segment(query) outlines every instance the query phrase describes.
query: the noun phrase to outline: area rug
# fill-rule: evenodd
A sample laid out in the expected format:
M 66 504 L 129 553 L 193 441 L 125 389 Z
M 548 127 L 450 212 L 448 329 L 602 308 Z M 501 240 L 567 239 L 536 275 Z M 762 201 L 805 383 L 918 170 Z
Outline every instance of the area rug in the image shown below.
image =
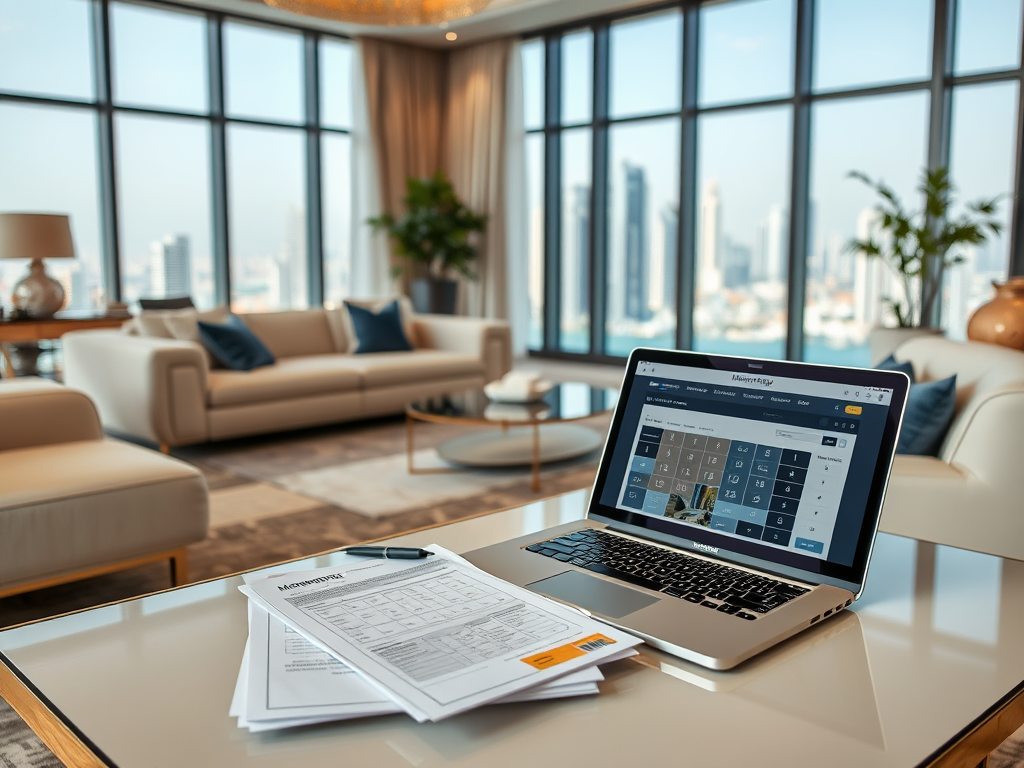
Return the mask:
M 42 743 L 6 702 L 0 699 L 0 768 L 58 768 L 63 765 Z
M 412 455 L 417 474 L 409 474 L 407 456 L 403 454 L 388 456 L 277 476 L 271 482 L 293 492 L 373 518 L 468 498 L 511 486 L 525 481 L 532 475 L 529 467 L 459 469 L 441 460 L 433 449 L 421 449 Z M 549 484 L 555 477 L 593 463 L 594 457 L 589 455 L 573 460 L 560 462 L 553 468 L 545 468 L 544 479 Z

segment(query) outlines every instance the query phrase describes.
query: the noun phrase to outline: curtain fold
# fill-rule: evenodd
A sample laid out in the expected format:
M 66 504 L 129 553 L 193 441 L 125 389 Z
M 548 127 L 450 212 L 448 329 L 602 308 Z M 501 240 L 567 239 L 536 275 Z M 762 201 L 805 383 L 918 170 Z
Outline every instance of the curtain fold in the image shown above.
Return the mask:
M 460 196 L 471 209 L 488 215 L 488 229 L 478 241 L 480 257 L 474 266 L 478 281 L 463 281 L 458 310 L 473 316 L 509 318 L 509 275 L 506 209 L 508 152 L 507 124 L 513 111 L 521 116 L 521 94 L 510 102 L 509 82 L 513 43 L 506 39 L 447 52 L 431 50 L 363 37 L 360 42 L 367 124 L 372 140 L 358 145 L 363 157 L 373 157 L 379 210 L 402 214 L 406 177 L 426 177 L 443 168 Z M 373 248 L 363 252 L 377 265 L 391 265 Z M 370 263 L 362 271 L 379 281 L 378 267 Z M 355 220 L 354 229 L 365 228 L 366 213 Z M 357 183 L 362 194 L 373 194 L 370 184 Z M 525 249 L 516 245 L 515 252 L 524 255 Z M 522 163 L 521 153 L 514 163 Z
M 371 125 L 367 91 L 363 63 L 362 42 L 356 40 L 352 71 L 352 84 L 353 117 L 350 138 L 352 184 L 349 269 L 349 297 L 362 298 L 386 295 L 392 291 L 389 269 L 389 248 L 385 233 L 375 233 L 365 223 L 368 218 L 379 215 L 382 211 L 376 147 L 373 129 Z
M 507 318 L 509 309 L 506 258 L 505 199 L 507 80 L 512 42 L 506 39 L 477 45 L 449 52 L 447 93 L 443 137 L 442 163 L 458 193 L 470 208 L 489 215 L 487 228 L 479 242 L 480 256 L 476 263 L 477 281 L 467 281 L 462 292 L 461 308 L 464 313 L 481 317 Z
M 441 166 L 442 126 L 445 95 L 446 55 L 442 52 L 363 37 L 361 41 L 369 121 L 376 144 L 376 156 L 382 208 L 397 214 L 401 210 L 406 177 L 425 177 L 433 174 Z
M 511 44 L 506 82 L 507 93 L 505 123 L 506 127 L 504 189 L 506 287 L 508 314 L 512 334 L 513 356 L 526 355 L 529 334 L 531 309 L 529 301 L 529 216 L 527 200 L 526 139 L 524 112 L 523 77 L 519 41 Z

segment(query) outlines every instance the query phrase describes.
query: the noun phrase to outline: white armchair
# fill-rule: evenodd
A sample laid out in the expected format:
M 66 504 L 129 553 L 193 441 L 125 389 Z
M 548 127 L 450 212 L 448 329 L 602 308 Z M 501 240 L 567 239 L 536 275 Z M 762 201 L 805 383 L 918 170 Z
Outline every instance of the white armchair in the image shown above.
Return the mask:
M 880 523 L 883 531 L 967 549 L 1024 560 L 1024 510 L 1020 483 L 1024 470 L 1024 353 L 985 343 L 960 343 L 937 337 L 917 337 L 903 344 L 895 353 L 896 360 L 911 362 L 918 382 L 941 380 L 956 374 L 956 414 L 937 457 L 896 456 Z

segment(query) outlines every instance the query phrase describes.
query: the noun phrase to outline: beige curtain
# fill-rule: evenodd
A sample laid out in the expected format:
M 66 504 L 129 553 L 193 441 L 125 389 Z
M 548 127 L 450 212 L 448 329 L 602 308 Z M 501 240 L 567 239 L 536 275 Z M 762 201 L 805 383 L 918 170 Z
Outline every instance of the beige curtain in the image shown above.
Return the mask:
M 487 231 L 479 242 L 480 257 L 475 267 L 480 280 L 465 283 L 460 295 L 460 311 L 475 316 L 506 318 L 508 314 L 505 238 L 506 90 L 512 41 L 496 41 L 449 52 L 431 50 L 364 37 L 361 42 L 369 124 L 373 135 L 381 208 L 397 215 L 401 213 L 406 178 L 431 176 L 438 168 L 444 169 L 468 207 L 489 215 Z
M 504 194 L 506 155 L 506 86 L 512 43 L 508 40 L 499 40 L 449 52 L 446 102 L 442 149 L 442 165 L 451 179 L 456 190 L 470 208 L 488 215 L 488 226 L 480 242 L 480 257 L 475 265 L 479 280 L 466 282 L 461 295 L 462 312 L 474 316 L 508 318 L 508 302 L 506 274 L 505 199 Z
M 441 165 L 443 111 L 445 98 L 446 53 L 368 38 L 362 38 L 361 44 L 368 116 L 374 142 L 381 209 L 399 215 L 403 209 L 402 201 L 407 176 L 425 177 L 433 174 Z

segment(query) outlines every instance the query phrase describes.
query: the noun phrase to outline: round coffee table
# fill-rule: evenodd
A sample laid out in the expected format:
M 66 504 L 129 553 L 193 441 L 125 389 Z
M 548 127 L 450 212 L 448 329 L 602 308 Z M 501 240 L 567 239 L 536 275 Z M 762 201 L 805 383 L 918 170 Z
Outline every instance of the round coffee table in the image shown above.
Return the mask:
M 469 390 L 415 401 L 406 405 L 408 472 L 414 474 L 451 470 L 419 469 L 414 468 L 414 425 L 416 421 L 499 426 L 500 430 L 488 432 L 475 432 L 446 441 L 437 447 L 437 454 L 448 463 L 466 467 L 483 467 L 532 466 L 532 490 L 540 489 L 540 464 L 582 456 L 601 446 L 605 437 L 592 429 L 567 423 L 605 413 L 614 409 L 619 390 L 575 382 L 555 385 L 542 399 L 528 403 L 506 403 L 490 400 L 482 389 Z

